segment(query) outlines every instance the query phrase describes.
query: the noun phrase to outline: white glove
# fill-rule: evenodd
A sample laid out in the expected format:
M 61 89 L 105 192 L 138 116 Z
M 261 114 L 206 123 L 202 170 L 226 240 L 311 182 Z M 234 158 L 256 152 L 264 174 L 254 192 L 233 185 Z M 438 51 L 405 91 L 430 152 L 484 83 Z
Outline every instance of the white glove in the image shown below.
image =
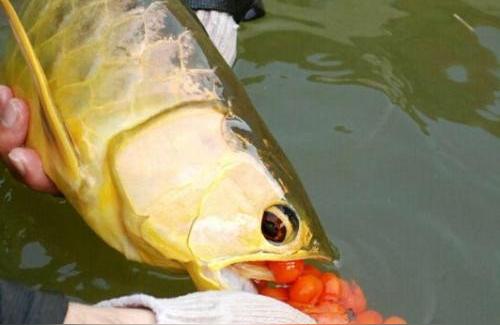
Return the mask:
M 110 300 L 99 303 L 96 307 L 144 307 L 150 309 L 155 315 L 157 324 L 316 324 L 313 319 L 288 305 L 275 299 L 255 294 L 237 291 L 210 291 L 208 292 L 199 292 L 176 298 L 158 299 L 147 295 L 139 294 Z
M 196 14 L 204 26 L 214 44 L 229 65 L 232 66 L 236 58 L 237 38 L 237 30 L 239 26 L 234 20 L 232 16 L 226 13 L 214 11 L 197 10 Z

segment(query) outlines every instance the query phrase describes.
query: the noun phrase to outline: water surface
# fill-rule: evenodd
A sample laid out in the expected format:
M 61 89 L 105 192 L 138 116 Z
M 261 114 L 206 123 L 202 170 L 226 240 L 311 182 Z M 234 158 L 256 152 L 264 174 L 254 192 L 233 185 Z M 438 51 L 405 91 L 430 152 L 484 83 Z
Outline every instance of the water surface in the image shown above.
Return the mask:
M 500 3 L 496 0 L 391 1 L 387 0 L 267 0 L 268 17 L 243 26 L 240 31 L 240 55 L 234 70 L 244 82 L 257 108 L 297 169 L 330 236 L 342 251 L 341 272 L 347 277 L 357 279 L 366 292 L 370 305 L 386 314 L 393 313 L 403 315 L 412 323 L 458 323 L 498 322 L 500 318 L 500 51 Z M 33 193 L 10 178 L 5 170 L 0 175 L 0 277 L 14 279 L 40 288 L 58 290 L 89 302 L 138 291 L 164 296 L 186 293 L 194 289 L 188 279 L 127 261 L 97 238 L 62 199 Z

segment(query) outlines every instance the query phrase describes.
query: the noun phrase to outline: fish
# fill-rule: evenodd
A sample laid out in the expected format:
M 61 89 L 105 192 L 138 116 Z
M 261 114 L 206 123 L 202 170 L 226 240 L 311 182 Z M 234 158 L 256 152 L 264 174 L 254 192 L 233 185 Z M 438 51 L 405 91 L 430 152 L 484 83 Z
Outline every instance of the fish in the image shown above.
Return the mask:
M 327 262 L 339 259 L 338 250 L 329 240 L 296 172 L 252 104 L 242 85 L 211 42 L 201 24 L 181 0 L 76 0 L 16 1 L 0 0 L 3 19 L 0 28 L 0 82 L 12 86 L 16 96 L 25 99 L 31 109 L 31 120 L 26 145 L 39 153 L 45 171 L 84 220 L 105 242 L 129 259 L 173 271 L 188 272 L 199 291 L 232 289 L 252 291 L 251 279 L 271 276 L 250 262 L 312 259 Z

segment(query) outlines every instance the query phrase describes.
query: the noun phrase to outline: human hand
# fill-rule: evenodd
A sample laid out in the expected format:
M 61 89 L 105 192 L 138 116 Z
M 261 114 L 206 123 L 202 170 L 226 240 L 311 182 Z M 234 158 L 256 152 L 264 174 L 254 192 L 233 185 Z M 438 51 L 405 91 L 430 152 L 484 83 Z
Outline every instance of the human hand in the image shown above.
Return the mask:
M 102 308 L 93 306 L 89 306 L 76 303 L 69 303 L 68 310 L 63 324 L 155 324 L 155 317 L 151 310 L 139 308 L 112 308 L 114 307 Z
M 0 155 L 10 169 L 27 185 L 35 190 L 55 194 L 59 192 L 53 182 L 49 179 L 43 170 L 42 164 L 38 154 L 34 150 L 24 147 L 27 136 L 30 116 L 28 107 L 25 102 L 20 99 L 15 97 L 11 89 L 5 86 L 0 85 Z
M 239 291 L 211 291 L 207 292 L 199 292 L 176 298 L 160 299 L 140 294 L 110 300 L 99 303 L 97 307 L 145 307 L 153 312 L 157 323 L 162 324 L 315 324 L 314 320 L 301 312 L 282 302 L 265 296 Z

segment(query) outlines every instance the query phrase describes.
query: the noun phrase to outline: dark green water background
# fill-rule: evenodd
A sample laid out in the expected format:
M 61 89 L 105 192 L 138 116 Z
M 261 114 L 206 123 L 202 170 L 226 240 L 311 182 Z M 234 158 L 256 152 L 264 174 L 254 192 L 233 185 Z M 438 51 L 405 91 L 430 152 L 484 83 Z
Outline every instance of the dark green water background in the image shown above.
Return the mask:
M 340 270 L 346 277 L 357 279 L 366 292 L 370 305 L 386 314 L 401 314 L 412 323 L 500 323 L 500 2 L 496 0 L 391 1 L 387 0 L 266 0 L 268 17 L 245 25 L 240 30 L 240 56 L 234 70 L 244 82 L 256 106 L 296 167 L 331 238 L 342 250 L 342 265 Z M 14 279 L 40 288 L 57 290 L 89 302 L 138 291 L 163 296 L 186 293 L 194 289 L 189 280 L 127 261 L 97 238 L 62 199 L 33 193 L 11 179 L 3 169 L 0 173 L 0 277 Z

